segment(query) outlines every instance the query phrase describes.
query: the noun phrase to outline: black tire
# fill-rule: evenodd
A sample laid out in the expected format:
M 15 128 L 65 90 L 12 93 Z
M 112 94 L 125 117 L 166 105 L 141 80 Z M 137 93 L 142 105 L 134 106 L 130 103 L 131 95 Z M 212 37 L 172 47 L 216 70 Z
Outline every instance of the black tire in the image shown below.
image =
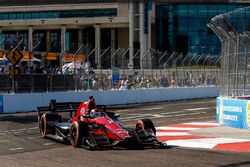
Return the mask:
M 136 125 L 135 129 L 138 130 L 142 129 L 143 130 L 151 129 L 153 131 L 154 135 L 156 135 L 156 131 L 155 127 L 153 123 L 150 119 L 142 119 L 136 122 Z
M 92 151 L 96 149 L 96 146 L 91 136 L 89 135 L 85 135 L 87 136 L 83 137 L 83 145 L 85 149 L 90 150 Z
M 127 149 L 144 149 L 144 148 L 138 135 L 135 129 L 133 128 L 129 129 L 130 136 L 131 135 L 133 138 L 133 143 L 129 144 L 127 147 Z
M 51 122 L 61 122 L 61 116 L 58 114 L 41 114 L 43 115 L 39 118 L 38 119 L 39 126 L 40 132 L 42 138 L 46 138 L 46 136 L 48 133 L 48 123 Z
M 46 138 L 47 132 L 47 125 L 46 114 L 43 114 L 39 120 L 39 125 L 40 133 L 42 138 Z
M 81 146 L 83 142 L 82 143 L 83 139 L 83 135 L 84 125 L 81 121 L 76 121 L 72 123 L 70 130 L 70 140 L 71 144 L 73 147 L 77 147 L 77 148 Z

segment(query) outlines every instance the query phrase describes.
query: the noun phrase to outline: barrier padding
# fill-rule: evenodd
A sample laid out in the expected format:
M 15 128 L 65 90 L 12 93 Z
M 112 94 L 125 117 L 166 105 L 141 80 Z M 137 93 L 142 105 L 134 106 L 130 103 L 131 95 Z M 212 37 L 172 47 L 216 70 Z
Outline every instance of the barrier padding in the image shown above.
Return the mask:
M 250 129 L 250 101 L 248 100 L 232 99 L 228 99 L 219 97 L 217 98 L 216 107 L 216 120 L 220 125 L 227 126 L 235 128 L 246 129 Z
M 130 104 L 151 102 L 175 100 L 192 99 L 198 98 L 219 97 L 219 87 L 212 86 L 210 87 L 205 87 L 183 88 L 167 88 L 147 89 L 125 90 L 118 90 L 96 91 L 72 92 L 61 92 L 41 93 L 7 94 L 3 94 L 3 112 L 6 113 L 35 111 L 37 106 L 47 106 L 51 99 L 55 99 L 59 102 L 71 102 L 86 101 L 90 95 L 93 95 L 98 105 L 109 105 Z

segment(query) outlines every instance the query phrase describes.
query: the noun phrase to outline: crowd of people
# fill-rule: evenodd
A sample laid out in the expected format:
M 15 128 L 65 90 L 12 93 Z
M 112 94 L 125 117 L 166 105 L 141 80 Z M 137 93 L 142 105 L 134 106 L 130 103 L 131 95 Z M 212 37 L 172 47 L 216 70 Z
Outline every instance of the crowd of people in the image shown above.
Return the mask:
M 57 81 L 52 79 L 55 77 L 59 77 L 63 76 L 65 78 L 69 77 L 68 83 L 69 81 L 73 85 L 77 85 L 77 90 L 107 90 L 111 89 L 118 90 L 123 90 L 143 88 L 169 87 L 194 87 L 199 86 L 214 85 L 218 84 L 218 78 L 216 74 L 210 73 L 200 73 L 200 75 L 189 73 L 182 73 L 182 75 L 178 74 L 178 76 L 174 73 L 162 75 L 157 74 L 153 75 L 126 75 L 120 76 L 120 80 L 113 80 L 112 75 L 109 70 L 109 73 L 104 74 L 99 71 L 95 73 L 93 69 L 92 70 L 76 69 L 76 71 L 69 67 L 63 69 L 57 65 L 50 65 L 52 64 L 44 65 L 40 65 L 40 63 L 35 63 L 31 65 L 23 63 L 20 63 L 19 67 L 20 69 L 20 74 L 49 75 L 50 83 L 51 83 L 50 87 L 52 87 L 59 84 L 52 84 Z M 0 74 L 8 74 L 8 68 L 0 67 Z M 72 82 L 73 78 L 76 82 Z
M 145 77 L 145 78 L 140 76 L 134 77 L 131 76 L 127 77 L 121 78 L 117 81 L 113 82 L 112 77 L 112 76 L 108 74 L 104 74 L 102 75 L 93 75 L 89 77 L 87 76 L 83 77 L 83 75 L 80 80 L 80 84 L 84 90 L 90 89 L 97 90 L 113 89 L 116 90 L 126 90 L 131 89 L 146 88 L 167 87 L 193 87 L 200 86 L 217 85 L 218 83 L 217 77 L 215 75 L 213 76 L 209 75 L 206 77 L 199 76 L 190 78 L 180 78 L 177 80 L 173 77 L 172 79 L 165 76 L 154 77 L 150 76 Z

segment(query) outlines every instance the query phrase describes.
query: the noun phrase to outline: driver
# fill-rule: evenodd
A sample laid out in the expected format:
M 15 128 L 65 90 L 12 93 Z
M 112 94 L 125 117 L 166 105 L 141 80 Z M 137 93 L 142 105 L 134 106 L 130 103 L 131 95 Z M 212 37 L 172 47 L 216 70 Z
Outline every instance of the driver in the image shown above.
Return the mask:
M 93 118 L 96 118 L 101 116 L 101 111 L 100 113 L 97 109 L 93 109 L 91 110 L 89 115 Z
M 89 100 L 88 104 L 89 114 L 92 109 L 96 109 L 96 105 L 95 100 L 93 97 L 94 96 L 89 96 Z
M 95 99 L 94 100 L 93 96 L 89 96 L 88 109 L 88 114 L 93 118 L 100 117 L 101 115 L 101 111 L 100 113 L 96 106 Z

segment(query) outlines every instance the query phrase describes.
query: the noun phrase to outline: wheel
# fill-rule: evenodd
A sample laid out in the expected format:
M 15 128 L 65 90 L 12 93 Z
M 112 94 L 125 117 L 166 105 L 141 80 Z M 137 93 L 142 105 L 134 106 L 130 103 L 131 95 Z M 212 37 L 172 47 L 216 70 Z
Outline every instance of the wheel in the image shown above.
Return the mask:
M 83 145 L 85 149 L 90 150 L 95 150 L 96 146 L 94 141 L 90 135 L 86 135 L 88 136 L 83 137 Z
M 82 122 L 78 121 L 76 121 L 72 123 L 70 131 L 70 141 L 73 147 L 80 147 L 82 143 L 83 133 L 83 126 Z
M 46 135 L 49 133 L 51 133 L 51 129 L 48 129 L 48 124 L 52 122 L 57 123 L 57 122 L 61 122 L 61 116 L 58 114 L 42 114 L 41 118 L 39 120 L 38 118 L 39 126 L 39 127 L 41 135 L 42 138 L 46 138 Z
M 40 133 L 42 138 L 46 138 L 47 132 L 47 125 L 46 114 L 43 114 L 39 120 L 39 125 Z
M 138 135 L 136 131 L 136 129 L 132 128 L 129 129 L 129 133 L 133 138 L 133 142 L 127 145 L 127 149 L 136 149 L 134 148 L 139 149 L 144 149 L 144 148 Z
M 150 119 L 143 119 L 138 121 L 137 120 L 135 128 L 137 131 L 141 130 L 145 130 L 149 129 L 153 131 L 154 135 L 156 135 L 156 131 L 155 127 L 153 123 Z

